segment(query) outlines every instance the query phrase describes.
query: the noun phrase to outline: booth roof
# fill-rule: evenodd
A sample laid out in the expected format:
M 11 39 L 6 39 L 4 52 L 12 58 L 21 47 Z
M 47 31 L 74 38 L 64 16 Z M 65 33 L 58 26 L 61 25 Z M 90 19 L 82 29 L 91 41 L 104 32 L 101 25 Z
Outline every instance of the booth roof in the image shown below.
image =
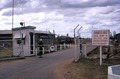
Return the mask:
M 38 34 L 54 34 L 47 31 L 35 30 L 35 33 Z M 0 30 L 0 34 L 12 34 L 12 30 Z
M 12 30 L 16 30 L 25 29 L 36 29 L 36 27 L 32 26 L 26 26 L 24 27 L 20 27 L 12 28 Z

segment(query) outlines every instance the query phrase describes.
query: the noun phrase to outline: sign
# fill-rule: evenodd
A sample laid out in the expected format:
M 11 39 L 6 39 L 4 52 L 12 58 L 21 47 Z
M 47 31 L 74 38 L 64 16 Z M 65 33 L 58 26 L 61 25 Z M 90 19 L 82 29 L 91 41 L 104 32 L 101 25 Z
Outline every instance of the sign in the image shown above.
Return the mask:
M 96 30 L 92 31 L 92 45 L 104 46 L 109 45 L 109 30 Z

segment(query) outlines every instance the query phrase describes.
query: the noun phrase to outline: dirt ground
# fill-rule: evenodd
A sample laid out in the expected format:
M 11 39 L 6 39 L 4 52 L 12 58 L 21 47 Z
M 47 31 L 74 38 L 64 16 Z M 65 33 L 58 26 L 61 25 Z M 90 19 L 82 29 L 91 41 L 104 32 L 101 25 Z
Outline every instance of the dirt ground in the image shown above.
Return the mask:
M 66 67 L 72 63 L 73 61 L 73 59 L 69 60 L 59 63 L 55 65 L 54 75 L 54 79 L 67 79 L 67 73 L 69 73 L 69 71 Z

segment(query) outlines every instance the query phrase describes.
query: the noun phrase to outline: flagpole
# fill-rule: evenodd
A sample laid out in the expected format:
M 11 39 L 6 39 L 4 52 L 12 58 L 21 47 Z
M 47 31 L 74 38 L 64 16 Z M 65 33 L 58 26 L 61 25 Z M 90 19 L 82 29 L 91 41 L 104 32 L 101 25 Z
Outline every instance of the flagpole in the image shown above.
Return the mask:
M 11 41 L 12 45 L 12 51 L 13 51 L 13 33 L 14 21 L 14 0 L 12 0 L 12 30 L 11 28 L 12 32 L 12 43 Z M 12 52 L 12 56 L 13 56 L 13 52 Z

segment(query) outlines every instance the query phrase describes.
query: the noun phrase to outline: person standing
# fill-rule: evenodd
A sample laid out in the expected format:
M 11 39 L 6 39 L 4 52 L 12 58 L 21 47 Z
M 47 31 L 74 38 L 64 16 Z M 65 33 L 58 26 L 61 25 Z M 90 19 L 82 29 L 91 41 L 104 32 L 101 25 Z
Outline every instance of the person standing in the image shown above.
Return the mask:
M 39 46 L 39 53 L 38 54 L 40 58 L 42 58 L 43 50 L 43 40 L 41 38 L 38 42 Z

